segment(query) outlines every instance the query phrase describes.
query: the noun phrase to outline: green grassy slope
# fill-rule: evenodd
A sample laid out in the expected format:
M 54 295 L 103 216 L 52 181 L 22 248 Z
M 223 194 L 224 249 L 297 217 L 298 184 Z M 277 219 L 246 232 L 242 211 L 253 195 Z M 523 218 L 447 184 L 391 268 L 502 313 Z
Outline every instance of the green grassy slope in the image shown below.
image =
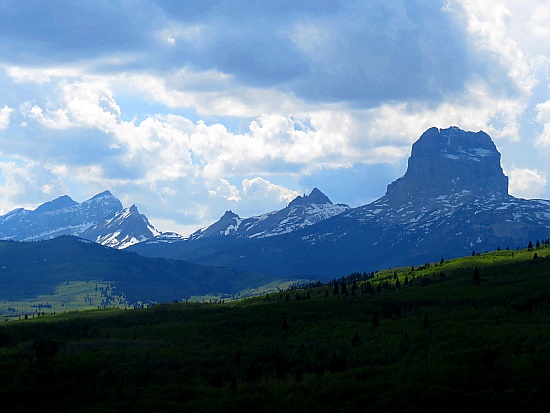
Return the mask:
M 235 270 L 230 268 L 201 266 L 182 261 L 143 257 L 138 254 L 109 248 L 74 237 L 64 236 L 50 240 L 35 242 L 12 242 L 0 241 L 0 300 L 22 308 L 21 302 L 37 301 L 37 296 L 54 294 L 67 282 L 89 282 L 93 289 L 95 283 L 101 281 L 110 283 L 118 296 L 123 296 L 131 304 L 142 302 L 169 302 L 207 294 L 218 295 L 231 295 L 248 288 L 258 288 L 271 282 L 288 280 L 278 280 L 261 274 Z
M 102 310 L 59 315 L 0 324 L 0 406 L 15 411 L 78 411 L 396 411 L 547 411 L 550 367 L 550 248 L 526 251 L 502 251 L 414 268 L 383 270 L 370 280 L 372 295 L 361 280 L 355 295 L 333 295 L 333 287 L 320 287 L 277 294 L 225 304 L 173 304 L 138 310 Z M 479 267 L 480 283 L 473 284 L 474 267 Z M 309 293 L 310 299 L 296 299 Z M 401 286 L 396 288 L 395 273 Z

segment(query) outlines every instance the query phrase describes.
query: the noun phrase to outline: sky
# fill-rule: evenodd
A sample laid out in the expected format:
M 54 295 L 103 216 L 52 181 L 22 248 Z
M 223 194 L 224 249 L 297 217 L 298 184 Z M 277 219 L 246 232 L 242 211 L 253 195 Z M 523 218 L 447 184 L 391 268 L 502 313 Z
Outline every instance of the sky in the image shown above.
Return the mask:
M 412 145 L 427 128 L 456 126 L 471 131 L 483 130 L 491 136 L 502 156 L 502 167 L 510 179 L 510 193 L 517 197 L 550 199 L 550 0 L 410 0 L 328 1 L 250 0 L 156 1 L 150 0 L 84 1 L 0 0 L 0 215 L 19 207 L 32 209 L 65 193 L 80 202 L 108 189 L 127 206 L 135 204 L 157 229 L 186 235 L 217 220 L 228 209 L 244 218 L 283 208 L 295 197 L 318 187 L 334 202 L 359 207 L 384 195 L 388 184 L 405 173 Z

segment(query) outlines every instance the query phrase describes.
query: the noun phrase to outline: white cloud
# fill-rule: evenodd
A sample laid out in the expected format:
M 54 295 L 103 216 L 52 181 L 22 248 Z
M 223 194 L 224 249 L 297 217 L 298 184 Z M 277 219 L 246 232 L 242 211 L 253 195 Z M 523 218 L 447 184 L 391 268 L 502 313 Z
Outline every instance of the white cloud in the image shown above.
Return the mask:
M 82 69 L 74 67 L 47 67 L 39 68 L 35 67 L 13 66 L 7 66 L 5 69 L 8 76 L 16 83 L 30 83 L 43 84 L 51 82 L 54 78 L 75 78 L 82 74 Z
M 79 127 L 88 128 L 96 128 L 104 132 L 112 132 L 116 125 L 120 120 L 120 109 L 116 103 L 107 83 L 99 78 L 85 78 L 84 80 L 71 83 L 62 82 L 59 87 L 64 106 L 56 109 L 43 108 L 30 102 L 25 102 L 21 107 L 21 112 L 29 118 L 34 120 L 46 128 L 59 129 L 75 128 Z
M 66 129 L 72 127 L 71 121 L 69 119 L 65 110 L 60 109 L 51 111 L 52 110 L 46 110 L 46 114 L 44 114 L 44 110 L 38 105 L 34 105 L 30 102 L 24 102 L 20 108 L 21 113 L 28 118 L 33 120 L 45 127 L 51 129 Z
M 545 188 L 547 183 L 547 178 L 542 172 L 535 169 L 521 168 L 512 167 L 511 171 L 507 171 L 507 175 L 510 177 L 509 190 L 510 194 L 517 197 L 530 198 L 535 198 L 541 194 Z
M 292 190 L 283 186 L 274 184 L 260 177 L 258 177 L 251 179 L 245 179 L 242 181 L 243 191 L 247 197 L 257 199 L 261 198 L 274 199 L 278 202 L 290 202 L 299 195 L 299 192 Z
M 172 109 L 185 108 L 192 108 L 203 116 L 231 116 L 248 118 L 270 113 L 291 113 L 303 110 L 307 107 L 292 94 L 272 89 L 266 89 L 244 86 L 236 81 L 233 76 L 219 71 L 211 70 L 198 72 L 185 68 L 165 76 L 159 76 L 145 73 L 133 74 L 126 74 L 108 77 L 112 84 L 131 93 L 139 92 L 139 99 L 145 99 L 162 104 Z
M 4 106 L 0 111 L 0 129 L 6 129 L 9 125 L 11 116 L 14 111 L 13 109 L 7 106 Z
M 534 143 L 536 147 L 543 148 L 550 148 L 550 100 L 542 103 L 537 104 L 535 108 L 537 112 L 536 121 L 543 125 L 543 129 L 541 133 L 536 138 Z
M 531 17 L 529 27 L 532 32 L 536 35 L 542 37 L 550 37 L 550 28 L 547 21 L 550 21 L 550 5 L 546 4 L 537 4 Z
M 188 236 L 194 232 L 198 229 L 197 225 L 183 225 L 179 222 L 175 220 L 171 219 L 167 219 L 157 218 L 149 215 L 148 217 L 152 225 L 158 230 L 162 232 L 175 232 L 183 236 Z
M 520 100 L 499 96 L 492 95 L 490 90 L 480 78 L 467 85 L 464 93 L 458 94 L 448 101 L 436 106 L 422 105 L 414 102 L 408 103 L 384 104 L 376 108 L 355 115 L 357 126 L 368 139 L 373 147 L 386 146 L 390 142 L 399 147 L 412 144 L 424 131 L 433 126 L 440 127 L 458 126 L 463 129 L 473 131 L 484 130 L 493 138 L 499 139 L 504 138 L 514 141 L 519 139 L 519 121 L 526 105 Z M 394 156 L 375 158 L 382 162 L 392 162 L 400 158 L 399 151 L 393 151 Z
M 454 11 L 457 15 L 461 14 L 455 8 L 457 3 L 463 8 L 468 31 L 478 49 L 496 55 L 503 68 L 508 68 L 508 74 L 522 92 L 529 93 L 537 82 L 532 69 L 530 58 L 521 47 L 519 37 L 528 17 L 524 14 L 523 10 L 529 10 L 529 6 L 523 2 L 519 4 L 512 1 L 490 0 L 481 2 L 476 0 L 457 0 L 448 2 L 447 9 Z
M 0 162 L 0 204 L 1 205 L 0 213 L 4 214 L 17 207 L 25 206 L 33 208 L 46 201 L 51 200 L 52 194 L 60 195 L 65 193 L 65 188 L 61 180 L 52 171 L 52 165 L 43 165 L 37 162 L 25 162 L 21 160 L 17 162 Z
M 212 197 L 219 197 L 232 202 L 244 202 L 238 189 L 227 181 L 232 177 L 283 174 L 297 176 L 310 174 L 325 168 L 347 168 L 356 163 L 394 163 L 406 157 L 410 149 L 410 145 L 423 131 L 432 126 L 447 127 L 453 125 L 472 130 L 484 129 L 492 135 L 514 138 L 517 131 L 514 123 L 522 108 L 516 101 L 500 97 L 493 97 L 481 81 L 470 86 L 467 93 L 448 103 L 433 107 L 403 103 L 387 104 L 368 110 L 346 110 L 335 105 L 331 111 L 323 108 L 290 116 L 279 113 L 258 116 L 249 123 L 249 130 L 244 133 L 233 133 L 220 123 L 208 125 L 203 120 L 195 123 L 180 115 L 151 115 L 139 122 L 124 120 L 113 88 L 118 87 L 120 79 L 110 77 L 88 76 L 73 82 L 62 81 L 58 88 L 61 107 L 50 106 L 45 109 L 36 104 L 25 103 L 21 108 L 23 115 L 48 129 L 84 128 L 97 130 L 112 137 L 110 146 L 118 150 L 118 166 L 134 172 L 133 182 L 137 185 L 159 186 L 167 187 L 167 183 L 187 179 L 201 184 Z M 75 171 L 71 178 L 119 186 L 130 181 L 108 175 L 101 159 L 98 158 L 95 173 Z M 148 76 L 145 83 L 166 86 L 162 79 Z M 491 125 L 491 120 L 496 117 L 507 120 L 500 129 Z M 245 109 L 254 114 L 255 108 Z M 177 92 L 167 89 L 168 94 Z

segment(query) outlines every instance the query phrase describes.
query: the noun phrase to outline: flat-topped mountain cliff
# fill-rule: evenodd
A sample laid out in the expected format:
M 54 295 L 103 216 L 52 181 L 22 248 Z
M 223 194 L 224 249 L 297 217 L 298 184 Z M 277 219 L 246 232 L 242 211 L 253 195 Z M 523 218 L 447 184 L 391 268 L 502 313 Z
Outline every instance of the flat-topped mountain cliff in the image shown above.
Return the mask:
M 399 200 L 426 198 L 435 198 L 441 195 L 450 195 L 466 190 L 472 193 L 502 195 L 508 195 L 508 178 L 504 174 L 500 164 L 501 156 L 491 138 L 485 132 L 467 132 L 455 127 L 444 129 L 430 128 L 413 144 L 407 170 L 404 176 L 396 180 L 388 186 L 387 195 L 390 199 Z

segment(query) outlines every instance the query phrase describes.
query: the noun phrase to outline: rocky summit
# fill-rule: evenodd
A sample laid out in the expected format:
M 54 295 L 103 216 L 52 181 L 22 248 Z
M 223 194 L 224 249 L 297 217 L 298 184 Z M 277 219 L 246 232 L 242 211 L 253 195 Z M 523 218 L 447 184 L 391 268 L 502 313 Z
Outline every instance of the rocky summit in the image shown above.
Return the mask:
M 138 212 L 136 207 L 124 208 L 119 200 L 108 191 L 104 191 L 81 203 L 77 202 L 65 195 L 43 204 L 33 210 L 28 210 L 20 208 L 12 211 L 0 217 L 0 240 L 31 241 L 50 239 L 63 235 L 73 235 L 115 248 L 124 248 L 159 234 L 148 221 L 146 217 Z
M 504 174 L 500 164 L 500 155 L 489 135 L 481 131 L 471 132 L 452 127 L 446 129 L 430 128 L 414 143 L 404 176 L 389 184 L 385 195 L 369 204 L 353 208 L 346 207 L 338 213 L 306 225 L 294 226 L 285 217 L 293 207 L 305 205 L 331 205 L 315 191 L 308 197 L 299 197 L 283 210 L 250 220 L 247 225 L 233 214 L 229 220 L 234 227 L 217 232 L 217 237 L 186 240 L 156 245 L 138 244 L 131 249 L 149 255 L 185 259 L 195 263 L 223 265 L 275 275 L 296 275 L 318 278 L 338 277 L 354 271 L 371 271 L 383 268 L 437 261 L 498 248 L 524 248 L 530 242 L 550 236 L 550 201 L 518 199 L 508 194 L 508 179 Z M 231 233 L 244 233 L 277 216 L 276 232 L 250 232 L 248 237 L 237 237 Z M 310 204 L 306 201 L 311 196 L 323 204 Z
M 508 195 L 508 179 L 504 174 L 500 164 L 500 154 L 490 137 L 484 132 L 468 132 L 455 127 L 446 129 L 430 128 L 413 144 L 407 170 L 404 176 L 396 180 L 388 186 L 387 195 L 391 200 L 401 200 L 427 198 L 435 198 L 442 195 L 451 195 L 465 190 L 479 194 Z

